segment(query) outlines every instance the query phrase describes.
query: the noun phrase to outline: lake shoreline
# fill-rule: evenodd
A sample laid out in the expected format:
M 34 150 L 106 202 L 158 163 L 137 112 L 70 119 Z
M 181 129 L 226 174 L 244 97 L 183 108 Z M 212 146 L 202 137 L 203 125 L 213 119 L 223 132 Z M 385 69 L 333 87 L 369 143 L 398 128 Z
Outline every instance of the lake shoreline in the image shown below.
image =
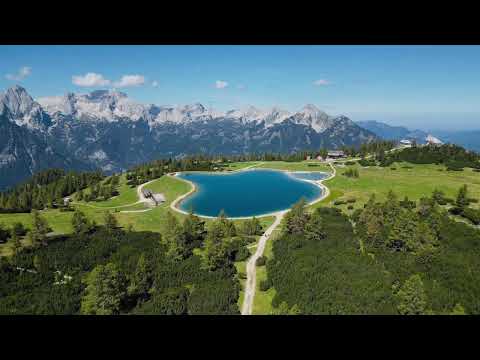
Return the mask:
M 197 186 L 193 182 L 178 176 L 179 174 L 198 173 L 217 175 L 219 174 L 224 175 L 234 174 L 240 172 L 264 170 L 277 171 L 285 173 L 290 177 L 292 173 L 322 173 L 328 175 L 326 178 L 318 180 L 312 180 L 293 177 L 296 180 L 308 182 L 321 189 L 321 193 L 317 198 L 309 202 L 307 206 L 313 205 L 327 197 L 329 192 L 327 187 L 322 182 L 328 180 L 335 176 L 335 172 L 315 171 L 297 171 L 276 169 L 262 168 L 258 169 L 246 168 L 233 171 L 227 173 L 203 171 L 190 171 L 170 173 L 166 176 L 170 176 L 190 184 L 191 190 L 175 199 L 170 205 L 171 209 L 185 215 L 189 215 L 189 213 L 179 207 L 182 201 L 183 201 L 189 196 L 193 194 L 198 190 Z M 235 220 L 244 220 L 254 218 L 252 217 L 259 218 L 277 216 L 289 210 L 291 208 L 287 208 L 271 212 L 256 215 L 232 217 L 227 217 L 228 219 Z M 216 219 L 216 216 L 203 215 L 194 213 L 197 217 L 208 219 Z

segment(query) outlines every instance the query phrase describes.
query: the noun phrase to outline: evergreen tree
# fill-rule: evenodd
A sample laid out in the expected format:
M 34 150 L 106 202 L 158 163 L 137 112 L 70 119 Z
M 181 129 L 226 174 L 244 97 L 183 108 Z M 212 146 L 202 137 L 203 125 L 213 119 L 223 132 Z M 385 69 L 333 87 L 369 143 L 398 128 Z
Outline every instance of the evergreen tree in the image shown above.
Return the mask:
M 323 222 L 321 215 L 317 212 L 315 212 L 311 217 L 307 223 L 305 227 L 305 238 L 310 241 L 318 241 L 326 237 Z
M 466 184 L 459 189 L 456 200 L 456 206 L 462 209 L 463 209 L 469 205 L 468 194 L 468 189 Z
M 286 224 L 286 229 L 287 233 L 292 234 L 303 234 L 304 230 L 309 218 L 305 211 L 306 202 L 303 197 L 299 202 L 297 202 L 287 214 L 285 218 Z
M 33 219 L 33 227 L 31 232 L 31 236 L 32 242 L 34 246 L 41 244 L 42 245 L 46 245 L 46 236 L 50 229 L 47 222 L 45 218 L 41 216 L 37 210 L 32 211 Z
M 417 245 L 415 242 L 417 226 L 414 218 L 411 212 L 407 210 L 403 209 L 398 215 L 392 225 L 387 237 L 386 246 L 394 250 L 400 251 L 401 250 L 407 250 L 410 246 L 416 249 Z
M 122 303 L 126 294 L 126 283 L 124 275 L 120 272 L 116 265 L 111 262 L 106 265 L 98 265 L 85 277 L 84 282 L 86 286 L 85 293 L 81 303 L 81 314 L 106 315 L 119 314 L 121 309 Z
M 152 271 L 151 267 L 144 254 L 142 253 L 139 258 L 137 264 L 135 271 L 132 276 L 130 280 L 130 284 L 128 287 L 127 291 L 129 295 L 137 297 L 143 300 L 148 296 L 148 292 L 152 285 Z
M 202 254 L 202 266 L 208 270 L 214 270 L 224 265 L 228 260 L 227 245 L 223 239 L 224 235 L 224 226 L 218 218 L 216 221 L 212 222 L 208 230 L 204 246 L 205 250 Z
M 407 279 L 396 295 L 398 302 L 397 308 L 400 314 L 405 315 L 421 315 L 427 313 L 427 297 L 425 291 L 423 282 L 420 275 L 416 274 Z
M 109 212 L 110 211 L 105 211 L 104 214 L 104 220 L 105 228 L 106 228 L 108 232 L 113 232 L 117 227 L 118 229 L 118 224 L 117 220 L 114 215 Z
M 15 231 L 13 231 L 11 237 L 10 241 L 12 245 L 11 246 L 13 252 L 13 256 L 17 256 L 20 251 L 21 247 L 21 243 L 19 237 Z
M 84 213 L 79 210 L 75 210 L 75 211 L 72 217 L 72 226 L 73 228 L 75 233 L 78 234 L 83 235 L 89 233 L 93 228 L 92 224 L 91 223 L 85 215 Z
M 185 234 L 186 238 L 187 244 L 191 244 L 193 242 L 198 241 L 202 241 L 205 236 L 205 225 L 204 227 L 205 222 L 198 217 L 194 215 L 192 210 L 185 219 L 183 223 L 183 230 Z

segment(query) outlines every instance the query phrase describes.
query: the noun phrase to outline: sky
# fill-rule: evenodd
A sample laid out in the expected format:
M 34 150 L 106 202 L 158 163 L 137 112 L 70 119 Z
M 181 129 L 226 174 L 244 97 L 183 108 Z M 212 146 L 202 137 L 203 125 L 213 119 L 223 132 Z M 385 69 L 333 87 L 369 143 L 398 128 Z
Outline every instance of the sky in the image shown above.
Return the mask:
M 313 104 L 331 115 L 346 115 L 355 121 L 372 120 L 424 130 L 457 130 L 480 129 L 480 46 L 249 46 L 202 45 L 190 46 L 49 46 L 37 45 L 33 46 L 0 46 L 0 87 L 2 91 L 15 84 L 25 87 L 34 98 L 64 94 L 68 92 L 85 93 L 98 89 L 113 89 L 124 92 L 138 102 L 171 105 L 197 102 L 219 110 L 227 110 L 252 105 L 261 108 L 276 106 L 292 111 L 300 110 L 305 104 Z

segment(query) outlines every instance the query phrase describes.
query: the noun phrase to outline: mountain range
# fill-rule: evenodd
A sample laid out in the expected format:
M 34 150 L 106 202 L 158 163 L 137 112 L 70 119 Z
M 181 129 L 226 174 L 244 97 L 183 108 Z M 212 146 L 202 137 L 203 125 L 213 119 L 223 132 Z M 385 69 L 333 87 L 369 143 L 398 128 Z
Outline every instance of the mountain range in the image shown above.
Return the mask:
M 293 113 L 276 107 L 264 110 L 251 106 L 244 109 L 235 109 L 223 112 L 208 109 L 199 103 L 180 106 L 162 106 L 136 103 L 123 92 L 99 90 L 86 94 L 69 93 L 63 96 L 45 97 L 34 100 L 23 87 L 16 85 L 0 95 L 0 189 L 7 188 L 45 168 L 59 167 L 64 169 L 87 170 L 100 169 L 108 173 L 120 171 L 136 164 L 162 157 L 179 157 L 191 154 L 223 154 L 230 155 L 257 152 L 278 152 L 287 153 L 305 149 L 316 149 L 323 147 L 332 149 L 372 141 L 378 138 L 377 134 L 360 126 L 344 116 L 331 116 L 310 104 Z
M 384 139 L 389 140 L 403 140 L 401 139 L 415 140 L 417 143 L 422 144 L 428 141 L 439 143 L 443 142 L 434 136 L 424 131 L 420 130 L 411 130 L 405 127 L 401 126 L 394 126 L 386 124 L 385 123 L 373 120 L 369 120 L 367 121 L 357 121 L 356 124 L 374 133 L 378 136 Z

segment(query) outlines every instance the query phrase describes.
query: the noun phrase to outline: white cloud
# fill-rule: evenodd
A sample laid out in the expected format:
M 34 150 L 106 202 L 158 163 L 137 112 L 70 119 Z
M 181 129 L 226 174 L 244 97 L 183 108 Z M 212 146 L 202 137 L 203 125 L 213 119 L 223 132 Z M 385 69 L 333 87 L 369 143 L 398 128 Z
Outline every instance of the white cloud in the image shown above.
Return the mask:
M 110 85 L 110 80 L 104 78 L 103 75 L 91 72 L 81 76 L 82 75 L 72 76 L 72 83 L 78 86 L 87 87 L 99 87 L 106 86 Z
M 145 80 L 144 76 L 140 75 L 123 75 L 119 81 L 115 82 L 114 81 L 114 86 L 119 88 L 130 87 L 140 86 L 145 84 Z
M 24 79 L 31 74 L 31 67 L 23 66 L 25 67 L 21 67 L 16 74 L 6 74 L 5 77 L 9 80 L 16 81 L 20 81 Z
M 159 85 L 158 81 L 152 81 L 151 85 L 153 86 L 151 87 L 155 87 L 155 88 L 159 86 Z
M 228 86 L 228 82 L 220 80 L 217 80 L 215 83 L 215 87 L 218 89 L 222 89 L 227 87 Z
M 324 79 L 320 79 L 313 82 L 313 84 L 317 86 L 324 86 L 329 85 L 332 83 L 329 81 Z

